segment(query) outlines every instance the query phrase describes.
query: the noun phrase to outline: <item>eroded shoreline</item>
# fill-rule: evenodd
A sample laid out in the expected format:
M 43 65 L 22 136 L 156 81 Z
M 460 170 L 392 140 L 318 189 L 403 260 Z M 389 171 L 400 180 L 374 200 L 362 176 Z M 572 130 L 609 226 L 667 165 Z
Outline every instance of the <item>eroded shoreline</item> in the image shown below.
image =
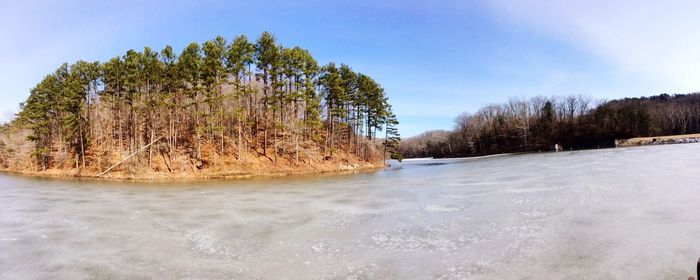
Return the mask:
M 159 183 L 182 182 L 197 182 L 223 180 L 239 180 L 290 177 L 321 176 L 350 175 L 381 170 L 389 166 L 376 162 L 370 163 L 339 165 L 334 168 L 330 168 L 326 167 L 314 169 L 305 168 L 301 169 L 273 170 L 244 171 L 224 170 L 209 170 L 205 169 L 200 172 L 195 173 L 189 172 L 175 172 L 171 173 L 150 171 L 138 174 L 129 174 L 122 172 L 115 172 L 100 176 L 79 173 L 75 170 L 61 170 L 53 169 L 45 171 L 32 171 L 0 170 L 0 173 L 32 178 L 58 179 L 69 180 L 82 180 L 103 181 L 126 182 L 148 182 Z

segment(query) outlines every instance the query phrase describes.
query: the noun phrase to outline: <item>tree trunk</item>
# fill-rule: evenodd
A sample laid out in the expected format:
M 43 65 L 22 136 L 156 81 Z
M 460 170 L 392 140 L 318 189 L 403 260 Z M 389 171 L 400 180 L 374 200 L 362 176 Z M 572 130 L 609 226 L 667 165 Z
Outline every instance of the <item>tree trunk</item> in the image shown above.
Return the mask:
M 82 167 L 84 170 L 86 165 L 85 161 L 85 157 L 84 141 L 82 125 L 82 123 L 79 128 L 80 142 L 81 152 L 80 156 L 82 160 Z
M 150 144 L 148 148 L 149 149 L 148 164 L 149 170 L 151 169 L 152 159 L 152 147 Z M 150 138 L 150 142 L 153 142 L 154 134 L 153 130 L 151 130 Z

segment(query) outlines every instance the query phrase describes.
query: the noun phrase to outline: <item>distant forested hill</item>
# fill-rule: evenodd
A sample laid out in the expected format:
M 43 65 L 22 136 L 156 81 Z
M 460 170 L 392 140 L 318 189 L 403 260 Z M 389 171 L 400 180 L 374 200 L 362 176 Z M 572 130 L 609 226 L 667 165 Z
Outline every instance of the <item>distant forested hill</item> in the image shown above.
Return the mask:
M 465 113 L 455 118 L 455 128 L 449 132 L 429 133 L 406 139 L 401 144 L 400 151 L 406 157 L 455 157 L 526 151 L 549 150 L 555 144 L 560 144 L 565 149 L 605 147 L 613 146 L 615 139 L 636 137 L 694 133 L 700 133 L 700 93 L 670 95 L 664 94 L 648 97 L 619 99 L 610 101 L 594 101 L 590 98 L 582 96 L 552 97 L 548 98 L 539 96 L 528 99 L 511 99 L 506 103 L 485 106 L 473 114 Z

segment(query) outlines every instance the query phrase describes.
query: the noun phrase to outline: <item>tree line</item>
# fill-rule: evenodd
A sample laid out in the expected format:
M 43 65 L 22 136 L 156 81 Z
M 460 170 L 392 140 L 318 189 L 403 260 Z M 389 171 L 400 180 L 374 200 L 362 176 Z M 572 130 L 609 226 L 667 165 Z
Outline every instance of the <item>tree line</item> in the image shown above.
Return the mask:
M 700 133 L 700 93 L 668 95 L 664 94 L 647 97 L 618 99 L 609 101 L 597 101 L 585 96 L 544 97 L 540 96 L 529 98 L 512 98 L 506 103 L 485 106 L 473 114 L 463 113 L 455 119 L 455 125 L 453 131 L 432 131 L 404 140 L 399 150 L 406 157 L 453 157 L 474 156 L 501 153 L 552 150 L 554 145 L 558 144 L 565 149 L 582 149 L 614 146 L 616 139 L 692 133 Z
M 151 143 L 158 142 L 137 155 L 135 163 L 150 167 L 153 155 L 162 155 L 170 160 L 177 155 L 186 155 L 200 169 L 211 163 L 216 156 L 232 156 L 239 160 L 252 152 L 276 162 L 281 156 L 298 164 L 309 161 L 306 150 L 320 147 L 325 159 L 331 158 L 339 151 L 369 160 L 378 152 L 374 144 L 379 131 L 385 130 L 384 148 L 392 152 L 398 140 L 397 122 L 382 86 L 367 75 L 353 71 L 349 65 L 330 63 L 320 66 L 308 50 L 298 47 L 288 48 L 279 44 L 271 33 L 265 32 L 252 43 L 245 35 L 235 37 L 231 42 L 220 36 L 200 44 L 191 42 L 178 55 L 170 45 L 159 51 L 146 47 L 141 51 L 130 50 L 105 62 L 79 61 L 73 64 L 64 64 L 33 87 L 15 122 L 31 131 L 29 138 L 34 144 L 33 155 L 39 169 L 69 166 L 81 169 L 97 165 L 103 168 L 126 155 L 137 152 Z

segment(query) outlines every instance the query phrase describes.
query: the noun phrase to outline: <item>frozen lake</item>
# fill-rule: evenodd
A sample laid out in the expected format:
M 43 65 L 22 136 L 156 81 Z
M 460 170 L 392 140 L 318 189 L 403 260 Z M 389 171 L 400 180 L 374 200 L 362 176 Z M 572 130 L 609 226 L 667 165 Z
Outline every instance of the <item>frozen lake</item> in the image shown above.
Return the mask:
M 80 278 L 297 279 L 685 279 L 693 274 L 700 253 L 700 144 L 687 144 L 506 156 L 474 159 L 406 161 L 387 170 L 355 175 L 179 184 L 139 184 L 46 180 L 0 175 L 0 279 Z

